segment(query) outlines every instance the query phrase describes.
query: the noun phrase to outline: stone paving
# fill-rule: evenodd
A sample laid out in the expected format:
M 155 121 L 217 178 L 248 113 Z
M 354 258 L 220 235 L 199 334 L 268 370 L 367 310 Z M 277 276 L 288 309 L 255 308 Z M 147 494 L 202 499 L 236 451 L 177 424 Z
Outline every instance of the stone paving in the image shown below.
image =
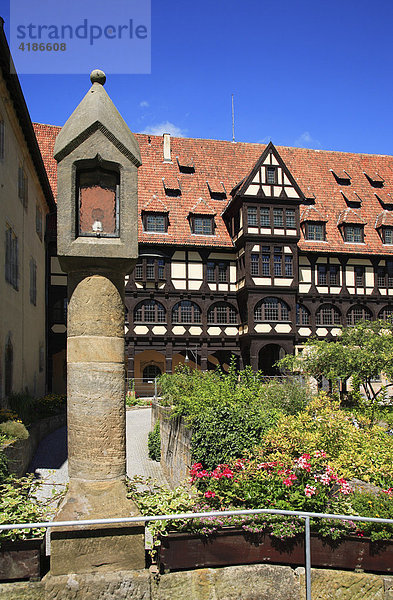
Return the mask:
M 55 493 L 63 490 L 68 480 L 67 442 L 66 426 L 57 430 L 45 438 L 41 443 L 28 470 L 41 479 L 43 484 L 37 495 L 42 498 L 51 498 L 53 489 Z M 162 484 L 167 483 L 162 471 L 160 464 L 148 458 L 147 443 L 147 437 L 150 430 L 151 408 L 136 408 L 127 411 L 126 418 L 127 462 L 127 476 L 139 475 L 156 479 Z

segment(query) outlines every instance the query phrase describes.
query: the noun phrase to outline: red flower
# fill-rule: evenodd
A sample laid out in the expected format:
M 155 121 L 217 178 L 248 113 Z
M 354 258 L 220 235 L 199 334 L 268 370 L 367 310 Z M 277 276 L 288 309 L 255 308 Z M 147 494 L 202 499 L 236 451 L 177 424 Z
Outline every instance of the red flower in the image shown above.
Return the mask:
M 205 492 L 204 496 L 207 498 L 214 498 L 216 495 L 217 494 L 213 491 L 209 490 Z

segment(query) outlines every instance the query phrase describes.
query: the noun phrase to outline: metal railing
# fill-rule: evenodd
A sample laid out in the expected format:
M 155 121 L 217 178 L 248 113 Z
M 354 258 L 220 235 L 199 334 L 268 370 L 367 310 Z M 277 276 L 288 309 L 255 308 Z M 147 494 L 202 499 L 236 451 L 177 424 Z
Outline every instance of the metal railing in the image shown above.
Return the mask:
M 266 514 L 289 516 L 305 519 L 305 566 L 306 600 L 312 600 L 311 591 L 311 551 L 310 518 L 317 518 L 332 519 L 344 521 L 365 522 L 389 524 L 393 525 L 393 519 L 375 518 L 352 515 L 347 515 L 271 509 L 245 509 L 243 510 L 215 511 L 206 512 L 184 513 L 164 515 L 111 518 L 99 519 L 81 520 L 59 521 L 0 525 L 0 531 L 20 529 L 52 528 L 59 527 L 75 527 L 95 525 L 123 524 L 138 523 L 148 523 L 152 521 L 169 520 L 182 520 L 198 518 Z
M 160 387 L 158 382 L 158 378 L 126 378 L 126 393 L 133 393 L 136 398 L 157 398 L 160 394 Z

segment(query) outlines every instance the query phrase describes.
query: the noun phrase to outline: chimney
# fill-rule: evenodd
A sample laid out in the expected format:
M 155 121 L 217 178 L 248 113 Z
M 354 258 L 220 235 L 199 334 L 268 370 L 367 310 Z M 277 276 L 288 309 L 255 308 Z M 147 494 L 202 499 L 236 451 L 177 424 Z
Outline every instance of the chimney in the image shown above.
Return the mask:
M 170 135 L 169 133 L 164 133 L 163 136 L 163 162 L 166 163 L 172 163 L 171 156 Z

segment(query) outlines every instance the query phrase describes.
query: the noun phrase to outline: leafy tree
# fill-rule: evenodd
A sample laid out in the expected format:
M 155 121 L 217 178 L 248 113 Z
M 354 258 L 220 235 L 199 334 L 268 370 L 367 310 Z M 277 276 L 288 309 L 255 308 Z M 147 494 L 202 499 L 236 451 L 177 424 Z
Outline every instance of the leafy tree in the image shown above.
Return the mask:
M 373 416 L 376 403 L 387 396 L 387 388 L 393 385 L 392 383 L 382 385 L 376 390 L 372 382 L 383 374 L 389 381 L 393 381 L 393 322 L 378 320 L 360 322 L 356 326 L 343 328 L 339 337 L 334 341 L 329 341 L 312 338 L 306 344 L 302 354 L 296 356 L 288 355 L 278 362 L 279 368 L 302 372 L 318 379 L 323 376 L 334 384 L 345 382 L 350 378 L 353 390 L 360 397 L 359 390 L 362 386 Z

